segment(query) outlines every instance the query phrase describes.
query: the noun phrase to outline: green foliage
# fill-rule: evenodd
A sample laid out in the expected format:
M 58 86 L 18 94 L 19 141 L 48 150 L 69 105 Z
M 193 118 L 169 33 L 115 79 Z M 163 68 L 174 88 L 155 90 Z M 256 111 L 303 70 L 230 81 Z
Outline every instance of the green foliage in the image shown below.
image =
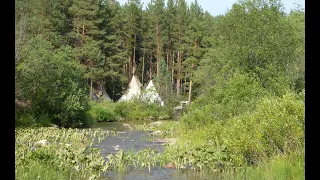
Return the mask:
M 172 112 L 171 108 L 169 111 L 167 107 L 163 107 L 156 104 L 150 104 L 142 102 L 139 100 L 135 100 L 133 101 L 126 101 L 114 103 L 115 102 L 90 102 L 90 110 L 88 110 L 89 117 L 96 122 L 107 121 L 113 121 L 132 120 L 149 119 L 170 118 Z
M 132 120 L 143 119 L 147 119 L 152 118 L 157 119 L 161 117 L 163 118 L 165 117 L 169 118 L 171 114 L 170 113 L 171 111 L 169 112 L 166 107 L 160 106 L 156 103 L 152 104 L 146 103 L 139 100 L 136 100 L 132 101 L 128 101 L 115 103 L 115 113 L 119 115 L 122 119 L 128 119 Z
M 245 112 L 254 110 L 257 101 L 262 97 L 267 94 L 266 91 L 255 77 L 248 74 L 234 73 L 233 76 L 228 79 L 228 81 L 218 82 L 215 85 L 208 89 L 208 92 L 195 100 L 188 109 L 191 112 L 187 112 L 182 118 L 182 121 L 186 122 L 192 126 L 196 124 L 200 125 L 209 123 L 215 120 L 226 120 L 231 117 L 236 116 Z
M 167 146 L 165 152 L 161 154 L 147 149 L 136 154 L 122 151 L 109 157 L 109 164 L 104 165 L 95 149 L 89 152 L 92 156 L 88 157 L 76 149 L 54 146 L 37 147 L 35 151 L 20 144 L 16 144 L 18 157 L 23 157 L 16 161 L 17 179 L 67 179 L 73 177 L 81 179 L 96 178 L 99 173 L 109 169 L 122 171 L 134 168 L 150 168 L 158 164 L 173 162 L 182 169 L 190 165 L 193 169 L 203 171 L 225 167 L 237 167 L 249 164 L 260 164 L 262 169 L 248 168 L 245 176 L 250 179 L 290 179 L 296 171 L 298 177 L 303 177 L 301 153 L 292 159 L 292 153 L 304 147 L 304 115 L 305 57 L 304 13 L 301 9 L 297 9 L 288 14 L 283 13 L 280 0 L 244 0 L 234 4 L 230 10 L 224 15 L 213 17 L 195 2 L 188 5 L 185 0 L 172 1 L 155 0 L 151 2 L 146 10 L 142 9 L 141 0 L 128 1 L 124 6 L 112 1 L 78 1 L 16 0 L 15 47 L 15 99 L 28 105 L 23 108 L 17 106 L 15 122 L 17 126 L 49 126 L 52 122 L 62 127 L 89 126 L 92 122 L 103 121 L 116 121 L 134 119 L 158 119 L 170 117 L 174 106 L 178 105 L 187 96 L 179 96 L 179 86 L 175 89 L 175 81 L 181 79 L 182 85 L 191 78 L 193 82 L 192 97 L 192 104 L 182 111 L 182 117 L 179 123 L 168 123 L 160 126 L 138 127 L 147 130 L 161 130 L 163 137 L 176 138 L 176 144 Z M 117 99 L 134 68 L 138 67 L 136 74 L 151 78 L 156 70 L 156 64 L 159 69 L 159 76 L 154 78 L 158 92 L 167 105 L 163 107 L 138 101 L 114 103 L 109 102 L 99 103 L 88 101 L 89 91 L 87 83 L 104 84 L 112 99 Z M 37 131 L 23 131 L 32 141 L 41 140 L 43 130 Z M 83 148 L 79 140 L 74 137 L 65 141 L 76 141 L 78 150 Z M 261 159 L 275 158 L 264 165 Z M 62 132 L 51 132 L 61 138 Z M 29 142 L 25 136 L 23 143 Z M 93 157 L 98 160 L 88 162 Z M 85 168 L 81 163 L 88 163 Z M 172 92 L 177 89 L 178 95 Z M 46 176 L 43 171 L 49 172 Z M 193 63 L 195 68 L 191 69 Z M 271 170 L 267 171 L 269 165 Z
M 32 126 L 36 124 L 36 119 L 32 113 L 17 111 L 19 110 L 15 110 L 15 126 L 17 127 L 21 126 L 26 127 Z
M 252 179 L 261 179 L 265 180 L 270 179 L 282 179 L 280 180 L 291 179 L 296 180 L 301 179 L 305 179 L 305 155 L 304 151 L 298 150 L 290 154 L 285 154 L 280 156 L 276 156 L 262 161 L 256 167 L 250 166 L 241 168 L 235 171 L 231 170 L 227 170 L 222 173 L 222 177 L 229 179 L 245 179 L 243 178 Z
M 159 130 L 162 132 L 158 135 L 153 135 L 153 134 L 150 136 L 163 137 L 173 137 L 177 134 L 178 134 L 180 129 L 182 128 L 180 123 L 177 122 L 179 121 L 157 121 L 161 123 L 162 124 L 152 123 L 144 123 L 140 125 L 136 125 L 135 128 L 139 130 L 146 131 L 155 131 Z
M 88 112 L 90 115 L 92 119 L 93 119 L 97 122 L 108 121 L 116 121 L 118 120 L 118 116 L 116 116 L 115 107 L 115 106 L 113 102 L 90 102 L 90 109 Z M 120 115 L 122 114 L 117 114 Z
M 244 160 L 248 163 L 254 163 L 259 157 L 272 156 L 280 153 L 289 152 L 304 145 L 304 101 L 299 100 L 296 95 L 292 93 L 288 93 L 283 98 L 270 98 L 272 99 L 265 98 L 259 103 L 255 113 L 246 113 L 238 117 L 233 118 L 228 121 L 226 125 L 227 128 L 224 132 L 222 141 L 236 154 L 242 154 L 242 158 L 234 158 L 235 161 L 240 161 Z
M 135 153 L 128 151 L 126 152 L 122 149 L 115 154 L 109 154 L 107 157 L 106 167 L 109 169 L 116 171 L 126 171 L 134 169 L 142 169 L 146 168 L 150 171 L 151 167 L 156 167 L 154 166 L 158 165 L 158 160 L 160 156 L 160 153 L 155 150 L 149 149 L 151 148 L 147 148 L 142 150 L 137 153 Z
M 117 114 L 121 117 L 127 117 L 130 112 L 130 103 L 126 102 L 122 101 L 124 102 L 120 102 L 116 103 L 114 110 L 116 114 Z
M 66 127 L 84 125 L 88 125 L 84 114 L 88 106 L 87 91 L 83 76 L 84 76 L 83 69 L 74 61 L 71 47 L 64 47 L 56 52 L 52 51 L 50 43 L 39 36 L 30 41 L 29 53 L 25 60 L 20 62 L 18 66 L 16 66 L 16 81 L 19 85 L 20 97 L 31 101 L 31 109 L 37 119 L 41 119 L 41 116 L 46 115 L 50 117 L 55 124 Z
M 288 153 L 304 146 L 304 136 L 305 119 L 304 114 L 305 110 L 304 103 L 304 93 L 297 94 L 290 92 L 281 97 L 266 97 L 260 100 L 257 105 L 253 110 L 244 112 L 241 114 L 229 118 L 224 122 L 219 123 L 213 118 L 212 118 L 209 126 L 201 131 L 209 131 L 205 138 L 202 136 L 196 135 L 201 139 L 202 137 L 207 140 L 218 138 L 220 144 L 225 145 L 228 149 L 229 155 L 235 165 L 251 164 L 255 164 L 262 158 L 274 156 L 283 153 Z M 208 117 L 203 115 L 209 111 L 210 111 L 210 107 L 206 106 L 202 109 L 197 109 L 189 112 L 181 119 L 186 123 L 187 127 L 203 126 L 203 123 L 208 123 Z
M 174 93 L 172 88 L 170 78 L 171 78 L 171 74 L 168 70 L 168 66 L 166 64 L 165 60 L 162 58 L 159 63 L 159 75 L 155 76 L 154 80 L 155 86 L 158 91 L 159 95 L 164 102 L 167 102 L 168 96 L 172 95 Z
M 16 157 L 15 164 L 16 174 L 16 179 L 56 179 L 54 178 L 67 179 L 73 177 L 79 179 L 87 179 L 93 176 L 99 176 L 101 172 L 105 172 L 107 169 L 104 164 L 104 160 L 98 149 L 91 147 L 95 143 L 100 143 L 106 137 L 111 135 L 111 133 L 103 131 L 99 129 L 93 130 L 95 131 L 90 130 L 47 128 L 23 128 L 25 129 L 18 128 L 15 132 L 16 141 L 15 142 L 15 153 Z M 35 143 L 40 140 L 47 140 L 46 144 L 42 145 Z

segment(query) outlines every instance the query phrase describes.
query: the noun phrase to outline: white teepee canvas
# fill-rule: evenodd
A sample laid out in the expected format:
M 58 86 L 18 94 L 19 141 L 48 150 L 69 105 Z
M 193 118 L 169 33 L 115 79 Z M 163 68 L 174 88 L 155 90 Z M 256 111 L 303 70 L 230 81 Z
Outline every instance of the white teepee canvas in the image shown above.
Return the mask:
M 154 85 L 152 80 L 151 79 L 147 87 L 146 88 L 146 89 L 142 96 L 142 100 L 152 103 L 158 103 L 162 106 L 164 106 L 164 102 L 161 99 Z
M 131 80 L 129 84 L 129 88 L 127 92 L 128 93 L 123 94 L 119 100 L 118 101 L 118 102 L 130 100 L 135 97 L 139 97 L 140 93 L 141 93 L 141 89 L 140 89 L 142 85 L 138 79 L 137 79 L 135 75 L 133 75 Z

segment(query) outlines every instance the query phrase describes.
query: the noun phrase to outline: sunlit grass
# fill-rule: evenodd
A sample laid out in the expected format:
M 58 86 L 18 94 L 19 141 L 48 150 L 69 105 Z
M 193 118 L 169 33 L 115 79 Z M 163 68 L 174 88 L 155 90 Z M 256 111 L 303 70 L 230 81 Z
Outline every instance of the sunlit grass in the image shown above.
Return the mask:
M 222 175 L 225 179 L 233 179 L 237 180 L 246 179 L 272 180 L 301 180 L 305 179 L 305 154 L 303 150 L 297 150 L 290 154 L 276 156 L 269 159 L 262 160 L 257 166 L 247 166 L 237 170 L 236 171 L 230 170 L 225 171 Z

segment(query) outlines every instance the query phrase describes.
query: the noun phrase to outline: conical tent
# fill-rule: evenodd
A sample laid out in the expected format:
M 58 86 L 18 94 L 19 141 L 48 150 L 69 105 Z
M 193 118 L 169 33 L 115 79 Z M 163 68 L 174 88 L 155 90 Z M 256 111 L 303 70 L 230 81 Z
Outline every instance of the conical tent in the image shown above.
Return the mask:
M 142 100 L 153 103 L 159 103 L 162 107 L 164 104 L 164 103 L 161 99 L 154 85 L 152 80 L 151 79 L 147 87 L 146 86 L 146 90 L 142 96 Z
M 135 75 L 133 75 L 131 80 L 129 84 L 129 88 L 127 92 L 128 93 L 123 94 L 119 100 L 118 101 L 118 102 L 130 100 L 135 97 L 139 97 L 140 93 L 141 93 L 141 89 L 140 88 L 142 85 L 138 79 L 137 79 Z
M 98 97 L 99 97 L 104 101 L 108 100 L 106 101 L 112 101 L 108 94 L 107 93 L 103 85 L 104 84 L 99 84 L 98 87 Z
M 96 101 L 112 101 L 108 94 L 107 93 L 105 89 L 103 84 L 98 84 L 96 88 L 94 86 L 93 90 L 94 88 L 94 93 L 92 95 L 92 99 Z

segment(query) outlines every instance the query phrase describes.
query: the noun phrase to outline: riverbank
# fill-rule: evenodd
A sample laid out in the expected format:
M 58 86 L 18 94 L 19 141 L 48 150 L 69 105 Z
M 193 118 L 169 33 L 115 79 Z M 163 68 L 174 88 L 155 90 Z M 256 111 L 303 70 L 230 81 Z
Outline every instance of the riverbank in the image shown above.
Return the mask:
M 143 176 L 156 177 L 165 177 L 173 179 L 211 179 L 208 175 L 214 173 L 216 179 L 242 179 L 246 177 L 249 179 L 253 178 L 266 179 L 303 179 L 304 175 L 304 152 L 298 150 L 281 155 L 262 159 L 254 165 L 235 166 L 227 163 L 226 155 L 226 149 L 221 144 L 220 149 L 214 149 L 210 146 L 203 146 L 203 139 L 208 136 L 210 128 L 205 126 L 201 131 L 192 131 L 180 121 L 142 121 L 114 122 L 110 122 L 98 123 L 89 129 L 25 128 L 16 130 L 16 157 L 24 157 L 16 159 L 16 179 L 34 179 L 40 177 L 47 179 L 64 179 L 70 177 L 85 177 L 95 179 L 101 176 L 112 178 L 128 177 L 130 176 L 139 178 Z M 44 139 L 48 140 L 48 144 L 40 147 L 34 151 L 30 151 L 37 141 Z M 175 140 L 168 143 L 167 139 Z M 86 151 L 84 148 L 81 144 L 87 146 Z M 56 145 L 52 142 L 59 142 Z

